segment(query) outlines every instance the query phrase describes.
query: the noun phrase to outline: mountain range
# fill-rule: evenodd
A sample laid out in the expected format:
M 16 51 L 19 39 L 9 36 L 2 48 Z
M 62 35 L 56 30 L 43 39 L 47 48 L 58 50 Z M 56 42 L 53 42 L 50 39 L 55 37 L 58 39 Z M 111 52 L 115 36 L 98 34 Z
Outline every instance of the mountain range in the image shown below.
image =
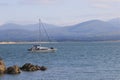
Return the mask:
M 41 34 L 39 34 L 39 25 L 37 24 L 33 24 L 23 25 L 11 23 L 4 24 L 0 26 L 0 41 L 38 41 L 39 39 L 39 38 L 44 41 L 50 40 L 55 41 L 97 41 L 120 40 L 120 18 L 116 18 L 108 21 L 96 20 L 91 20 L 79 23 L 74 25 L 68 26 L 58 26 L 50 24 L 43 23 L 42 25 L 45 26 L 40 28 L 41 30 Z M 46 32 L 46 36 L 45 34 Z

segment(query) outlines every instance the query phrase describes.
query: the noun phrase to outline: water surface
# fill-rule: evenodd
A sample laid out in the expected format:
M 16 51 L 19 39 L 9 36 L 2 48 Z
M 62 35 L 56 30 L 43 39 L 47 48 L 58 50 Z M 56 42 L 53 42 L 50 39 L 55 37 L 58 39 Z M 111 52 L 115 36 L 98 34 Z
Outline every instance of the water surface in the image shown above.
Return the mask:
M 10 66 L 17 64 L 15 65 L 21 66 L 25 63 L 31 63 L 39 65 L 43 65 L 47 67 L 49 69 L 43 72 L 42 71 L 30 72 L 24 72 L 24 70 L 21 74 L 15 75 L 4 75 L 0 76 L 0 80 L 119 80 L 120 78 L 120 42 L 62 42 L 64 43 L 59 43 L 45 44 L 43 45 L 51 47 L 51 45 L 57 48 L 59 50 L 55 53 L 31 53 L 26 50 L 32 46 L 31 44 L 17 44 L 7 45 L 9 44 L 0 45 L 0 55 L 4 60 L 6 64 L 7 67 Z

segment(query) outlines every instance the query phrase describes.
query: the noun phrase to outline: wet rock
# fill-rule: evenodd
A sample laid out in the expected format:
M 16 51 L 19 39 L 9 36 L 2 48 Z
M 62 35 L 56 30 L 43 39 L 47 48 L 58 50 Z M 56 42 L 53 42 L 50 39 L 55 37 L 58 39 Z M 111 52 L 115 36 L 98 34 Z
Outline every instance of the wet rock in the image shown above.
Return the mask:
M 0 74 L 4 74 L 6 70 L 6 67 L 3 60 L 0 58 Z
M 42 71 L 44 71 L 48 69 L 44 66 L 41 66 L 40 69 Z
M 17 65 L 13 65 L 15 66 L 8 67 L 6 71 L 7 74 L 17 74 L 21 73 L 19 67 Z
M 24 71 L 35 71 L 39 70 L 46 70 L 45 66 L 44 68 L 43 66 L 42 69 L 41 68 L 40 66 L 31 64 L 32 63 L 27 63 L 23 65 L 20 69 Z
M 35 69 L 34 65 L 30 63 L 27 63 L 23 65 L 20 69 L 24 71 L 35 71 Z

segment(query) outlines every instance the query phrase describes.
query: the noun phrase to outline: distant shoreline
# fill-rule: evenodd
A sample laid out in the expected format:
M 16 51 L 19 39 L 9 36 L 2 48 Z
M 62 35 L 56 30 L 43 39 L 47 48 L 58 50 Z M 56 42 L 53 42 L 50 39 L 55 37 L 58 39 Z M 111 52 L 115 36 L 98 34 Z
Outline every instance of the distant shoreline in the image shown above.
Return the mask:
M 46 43 L 58 43 L 56 42 L 0 42 L 0 44 L 33 44 Z
M 60 43 L 58 42 L 15 42 L 9 41 L 11 42 L 0 42 L 0 44 L 38 44 L 43 43 L 41 44 L 48 43 Z M 64 42 L 120 42 L 120 40 L 112 40 L 114 41 L 110 40 L 112 41 L 61 41 Z

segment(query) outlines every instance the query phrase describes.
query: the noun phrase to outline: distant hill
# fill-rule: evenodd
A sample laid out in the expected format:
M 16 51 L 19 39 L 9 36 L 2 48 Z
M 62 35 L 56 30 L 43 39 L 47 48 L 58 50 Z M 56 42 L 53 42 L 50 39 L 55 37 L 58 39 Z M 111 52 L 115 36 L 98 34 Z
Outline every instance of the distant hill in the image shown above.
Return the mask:
M 110 21 L 93 20 L 88 21 L 84 22 L 74 25 L 62 27 L 54 25 L 44 23 L 45 28 L 48 33 L 49 36 L 52 40 L 57 41 L 99 41 L 103 40 L 101 41 L 108 40 L 120 40 L 120 18 L 115 18 L 117 19 L 108 20 Z M 10 24 L 5 24 L 0 26 L 0 41 L 34 41 L 38 40 L 38 24 L 18 25 L 20 24 L 8 23 Z M 41 35 L 43 35 L 42 38 L 43 40 L 47 40 L 44 34 Z
M 33 31 L 38 29 L 38 24 L 33 24 L 23 25 L 12 23 L 6 23 L 8 24 L 4 24 L 0 26 L 0 30 L 6 30 L 10 29 L 8 30 L 12 29 L 10 30 L 16 29 L 20 29 L 29 30 Z M 54 29 L 52 28 L 61 27 L 59 26 L 48 24 L 43 23 L 43 27 L 44 26 L 49 29 Z
M 113 25 L 117 27 L 120 27 L 120 18 L 115 18 L 108 21 L 108 22 Z
M 71 40 L 73 38 L 75 40 L 89 41 L 104 40 L 116 40 L 120 39 L 120 29 L 119 25 L 114 25 L 108 21 L 108 22 L 103 21 L 99 20 L 92 20 L 84 22 L 78 24 L 66 27 L 67 33 L 66 37 L 68 37 L 67 41 L 68 40 L 69 40 L 71 36 Z

